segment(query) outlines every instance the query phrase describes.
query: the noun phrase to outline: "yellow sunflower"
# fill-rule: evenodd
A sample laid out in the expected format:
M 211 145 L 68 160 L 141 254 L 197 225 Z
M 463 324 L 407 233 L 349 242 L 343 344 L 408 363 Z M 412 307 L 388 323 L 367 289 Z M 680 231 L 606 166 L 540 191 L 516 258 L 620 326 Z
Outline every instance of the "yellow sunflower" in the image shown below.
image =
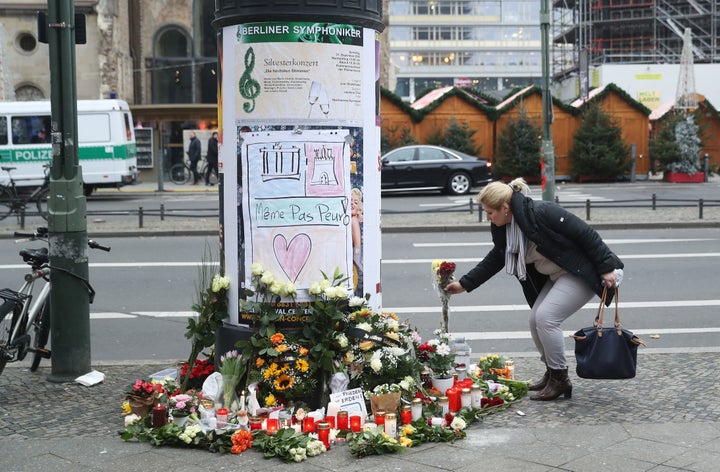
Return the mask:
M 275 379 L 274 383 L 276 390 L 281 391 L 285 391 L 293 388 L 295 381 L 292 376 L 286 374 L 282 374 L 277 378 Z
M 295 363 L 295 369 L 298 371 L 303 373 L 308 371 L 309 367 L 309 363 L 306 360 L 302 359 L 298 359 Z

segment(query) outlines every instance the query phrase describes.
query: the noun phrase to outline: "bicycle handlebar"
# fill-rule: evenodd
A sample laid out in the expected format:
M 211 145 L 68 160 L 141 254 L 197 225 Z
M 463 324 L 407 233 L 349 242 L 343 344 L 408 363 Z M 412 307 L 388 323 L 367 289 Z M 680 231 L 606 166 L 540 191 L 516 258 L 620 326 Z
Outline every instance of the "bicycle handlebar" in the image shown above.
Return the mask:
M 36 240 L 39 239 L 43 240 L 47 240 L 48 234 L 48 228 L 44 227 L 38 227 L 36 231 L 32 233 L 14 232 L 14 237 L 25 238 L 32 240 Z M 102 250 L 106 252 L 111 252 L 111 246 L 105 246 L 89 238 L 87 242 L 89 248 Z

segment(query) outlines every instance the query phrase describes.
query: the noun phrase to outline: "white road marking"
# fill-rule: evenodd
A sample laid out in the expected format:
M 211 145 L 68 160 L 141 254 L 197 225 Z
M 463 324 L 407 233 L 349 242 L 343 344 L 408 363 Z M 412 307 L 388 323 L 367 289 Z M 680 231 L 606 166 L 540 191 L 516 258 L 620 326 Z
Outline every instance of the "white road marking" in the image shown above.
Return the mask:
M 681 300 L 638 302 L 622 301 L 623 308 L 657 308 L 670 307 L 674 308 L 685 307 L 697 307 L 720 306 L 720 300 L 710 300 Z M 526 311 L 530 308 L 525 304 L 510 304 L 508 305 L 496 305 L 452 306 L 452 313 L 484 312 L 521 311 Z M 438 306 L 432 306 L 428 307 L 384 307 L 382 311 L 390 311 L 396 313 L 413 314 L 430 313 L 435 315 L 438 311 Z M 592 301 L 581 308 L 588 309 L 597 310 L 598 306 L 598 302 Z
M 703 242 L 717 240 L 712 238 L 704 238 L 700 239 L 604 239 L 605 243 L 609 245 L 630 244 L 661 243 L 686 242 Z M 417 248 L 434 247 L 462 247 L 485 246 L 492 246 L 493 242 L 460 242 L 456 243 L 446 242 L 440 242 L 436 243 L 413 243 L 412 246 Z

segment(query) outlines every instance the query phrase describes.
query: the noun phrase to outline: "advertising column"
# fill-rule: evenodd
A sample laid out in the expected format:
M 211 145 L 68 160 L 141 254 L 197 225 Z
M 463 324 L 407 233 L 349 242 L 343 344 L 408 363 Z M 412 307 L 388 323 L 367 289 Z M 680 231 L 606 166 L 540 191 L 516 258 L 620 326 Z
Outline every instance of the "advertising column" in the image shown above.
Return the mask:
M 381 307 L 380 270 L 380 203 L 378 73 L 379 46 L 377 29 L 382 28 L 379 13 L 359 15 L 340 6 L 306 8 L 295 14 L 267 5 L 246 10 L 236 4 L 231 21 L 216 11 L 216 22 L 226 23 L 221 29 L 221 110 L 223 190 L 223 242 L 225 274 L 231 278 L 230 326 L 250 326 L 253 315 L 238 309 L 246 288 L 251 288 L 252 268 L 261 267 L 282 284 L 292 283 L 298 292 L 294 298 L 283 298 L 276 307 L 288 327 L 300 327 L 308 315 L 303 303 L 310 301 L 310 284 L 337 273 L 344 275 L 347 293 L 369 298 L 370 307 Z

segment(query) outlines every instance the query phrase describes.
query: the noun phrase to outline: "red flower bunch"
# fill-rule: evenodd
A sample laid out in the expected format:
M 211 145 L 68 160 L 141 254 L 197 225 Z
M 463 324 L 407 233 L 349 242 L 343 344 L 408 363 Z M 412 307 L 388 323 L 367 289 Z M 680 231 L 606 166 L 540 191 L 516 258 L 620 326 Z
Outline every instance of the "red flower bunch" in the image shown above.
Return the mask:
M 253 438 L 252 434 L 248 431 L 242 430 L 238 430 L 232 435 L 231 439 L 232 443 L 231 452 L 234 454 L 239 454 L 250 448 L 252 446 Z
M 481 408 L 489 408 L 502 405 L 505 403 L 503 399 L 498 397 L 494 397 L 496 398 L 482 398 L 481 401 Z
M 203 359 L 196 359 L 192 368 L 190 371 L 190 380 L 189 387 L 201 388 L 202 382 L 211 374 L 215 371 L 214 365 L 209 358 Z M 184 362 L 181 366 L 180 378 L 185 378 L 188 370 L 188 363 Z
M 419 352 L 418 355 L 421 361 L 428 361 L 430 357 L 436 350 L 435 345 L 432 345 L 427 342 L 421 344 L 418 348 Z
M 137 379 L 133 385 L 129 388 L 127 394 L 145 397 L 152 395 L 156 391 L 162 391 L 162 384 L 157 384 L 139 379 Z M 157 390 L 159 386 L 159 390 Z
M 456 268 L 456 264 L 452 262 L 442 261 L 437 271 L 438 276 L 442 280 L 447 280 L 449 281 L 452 277 Z

